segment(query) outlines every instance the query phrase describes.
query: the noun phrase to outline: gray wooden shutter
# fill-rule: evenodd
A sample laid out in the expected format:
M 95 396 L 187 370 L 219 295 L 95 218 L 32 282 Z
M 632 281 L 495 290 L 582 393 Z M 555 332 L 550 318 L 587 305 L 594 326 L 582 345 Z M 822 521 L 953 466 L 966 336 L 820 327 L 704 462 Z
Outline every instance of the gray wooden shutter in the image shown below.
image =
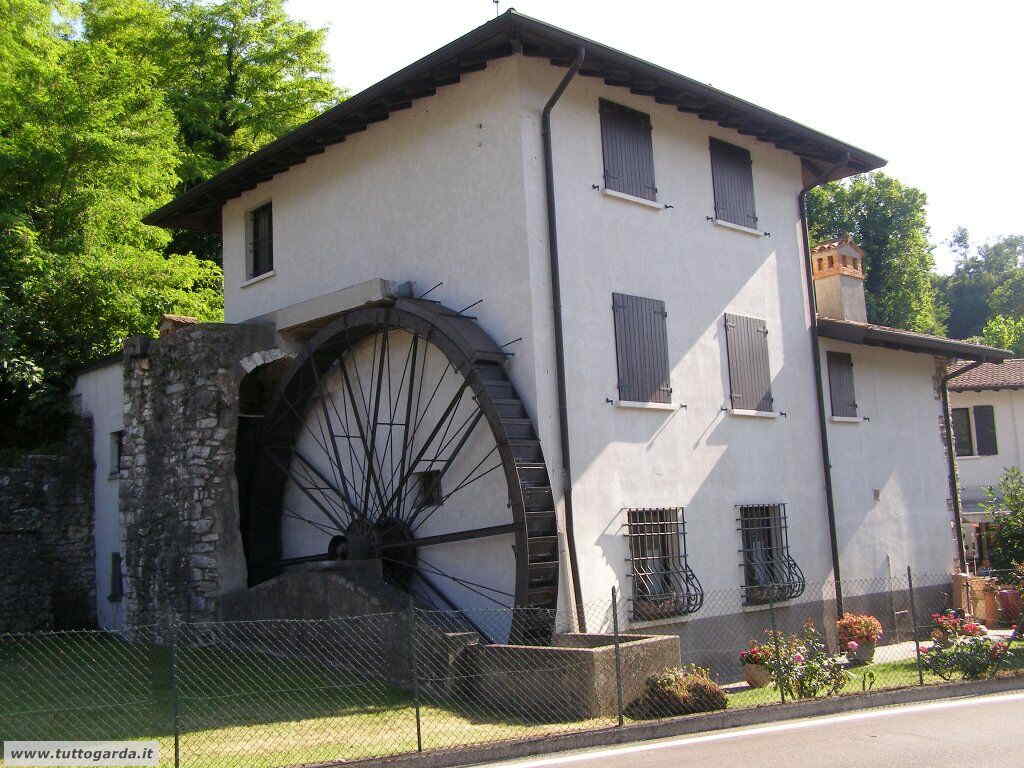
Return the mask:
M 827 361 L 832 411 L 832 415 L 836 417 L 856 417 L 858 412 L 855 393 L 852 355 L 845 353 L 827 351 Z
M 754 199 L 751 156 L 748 150 L 711 138 L 710 148 L 716 218 L 755 229 L 758 221 L 756 214 Z
M 954 437 L 954 442 L 955 452 L 957 456 L 967 456 L 974 455 L 973 442 L 970 425 L 970 417 L 968 408 L 954 408 L 951 412 L 951 418 Z
M 974 422 L 977 441 L 978 455 L 986 456 L 997 455 L 998 451 L 997 446 L 993 406 L 987 405 L 974 406 Z
M 655 185 L 650 115 L 601 99 L 599 104 L 604 164 L 604 183 L 606 188 L 650 200 L 656 200 L 657 190 Z
M 768 352 L 766 323 L 759 319 L 736 315 L 726 314 L 725 319 L 727 348 L 732 408 L 767 412 L 773 410 L 773 399 L 771 389 L 771 374 Z
M 616 293 L 612 293 L 618 377 L 619 399 L 625 401 L 670 403 L 671 395 L 667 341 L 667 327 L 664 301 Z

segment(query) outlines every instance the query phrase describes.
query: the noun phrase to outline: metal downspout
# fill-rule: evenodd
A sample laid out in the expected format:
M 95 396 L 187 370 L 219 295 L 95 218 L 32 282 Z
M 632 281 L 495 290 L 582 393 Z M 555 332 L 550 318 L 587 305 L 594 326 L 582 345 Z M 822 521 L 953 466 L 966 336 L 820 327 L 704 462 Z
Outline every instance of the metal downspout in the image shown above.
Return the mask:
M 967 567 L 962 526 L 962 507 L 959 490 L 958 470 L 954 451 L 953 436 L 948 394 L 948 382 L 958 376 L 980 366 L 984 361 L 976 361 L 950 374 L 945 375 L 941 382 L 941 397 L 945 427 L 945 446 L 947 455 L 949 488 L 953 506 L 953 519 L 960 573 L 966 573 Z
M 845 165 L 848 160 L 847 156 L 819 178 L 816 182 L 802 189 L 798 196 L 798 204 L 802 239 L 805 256 L 805 278 L 810 310 L 810 333 L 817 404 L 822 462 L 825 487 L 830 546 L 835 584 L 835 593 L 837 618 L 844 614 L 840 560 L 836 523 L 832 469 L 827 429 L 827 421 L 823 390 L 819 335 L 817 325 L 817 305 L 813 279 L 809 234 L 806 212 L 806 196 L 808 192 L 826 181 L 836 169 Z
M 562 473 L 562 486 L 565 514 L 565 532 L 568 549 L 570 571 L 572 580 L 572 593 L 579 631 L 586 632 L 586 627 L 574 534 L 572 492 L 572 478 L 568 419 L 561 295 L 553 169 L 550 115 L 553 108 L 582 65 L 585 55 L 585 48 L 581 46 L 577 51 L 575 59 L 543 108 L 541 119 L 551 282 L 553 319 L 555 342 L 555 361 L 558 404 Z

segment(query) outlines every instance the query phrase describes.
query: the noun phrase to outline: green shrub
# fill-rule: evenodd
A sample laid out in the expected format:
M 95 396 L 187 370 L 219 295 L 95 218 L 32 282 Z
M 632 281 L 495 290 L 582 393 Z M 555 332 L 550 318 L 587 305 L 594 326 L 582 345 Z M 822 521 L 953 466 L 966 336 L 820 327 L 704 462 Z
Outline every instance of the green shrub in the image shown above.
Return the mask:
M 955 635 L 944 645 L 938 643 L 922 651 L 921 663 L 929 671 L 947 681 L 958 677 L 965 680 L 972 680 L 993 677 L 999 668 L 1010 663 L 1013 652 L 1008 649 L 1008 644 L 1002 640 L 996 641 L 983 636 Z
M 627 706 L 627 714 L 634 719 L 643 719 L 681 715 L 720 710 L 727 708 L 727 699 L 724 692 L 711 678 L 708 670 L 691 665 L 681 668 L 670 668 L 646 679 L 644 695 Z
M 787 635 L 781 632 L 765 631 L 768 638 L 763 645 L 771 651 L 768 664 L 774 687 L 783 690 L 789 699 L 815 698 L 820 695 L 836 695 L 851 680 L 850 676 L 836 657 L 832 656 L 812 621 L 808 620 L 799 635 Z

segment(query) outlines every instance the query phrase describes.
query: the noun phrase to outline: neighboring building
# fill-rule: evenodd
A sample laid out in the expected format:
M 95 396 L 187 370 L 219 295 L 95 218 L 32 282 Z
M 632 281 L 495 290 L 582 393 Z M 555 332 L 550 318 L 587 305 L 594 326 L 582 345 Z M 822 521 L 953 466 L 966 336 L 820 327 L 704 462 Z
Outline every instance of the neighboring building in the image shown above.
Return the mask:
M 132 343 L 124 359 L 124 425 L 116 417 L 121 367 L 80 380 L 83 407 L 94 413 L 99 458 L 124 428 L 120 481 L 98 465 L 98 559 L 124 551 L 129 623 L 164 598 L 166 581 L 180 578 L 189 599 L 168 604 L 190 616 L 213 617 L 318 561 L 376 561 L 391 581 L 431 604 L 483 610 L 498 603 L 580 614 L 618 588 L 631 602 L 624 621 L 674 632 L 685 620 L 732 621 L 771 601 L 825 599 L 820 586 L 841 570 L 849 594 L 885 588 L 878 579 L 913 566 L 934 588 L 945 582 L 954 558 L 940 388 L 947 359 L 1001 361 L 1003 350 L 866 324 L 862 253 L 846 239 L 805 252 L 802 198 L 809 186 L 881 167 L 885 161 L 747 102 L 541 22 L 508 12 L 332 109 L 148 216 L 149 224 L 222 233 L 227 327 L 179 324 L 153 344 Z M 602 629 L 610 617 L 591 612 L 590 629 Z M 738 598 L 701 602 L 712 589 Z M 821 318 L 812 310 L 812 271 Z
M 988 489 L 997 485 L 1008 467 L 1024 468 L 1021 451 L 1024 444 L 1024 359 L 1009 359 L 999 364 L 986 363 L 976 367 L 958 365 L 950 369 L 955 376 L 948 384 L 951 413 L 962 503 L 962 522 L 966 561 L 972 571 L 989 568 L 988 551 L 991 515 L 981 507 L 988 497 Z

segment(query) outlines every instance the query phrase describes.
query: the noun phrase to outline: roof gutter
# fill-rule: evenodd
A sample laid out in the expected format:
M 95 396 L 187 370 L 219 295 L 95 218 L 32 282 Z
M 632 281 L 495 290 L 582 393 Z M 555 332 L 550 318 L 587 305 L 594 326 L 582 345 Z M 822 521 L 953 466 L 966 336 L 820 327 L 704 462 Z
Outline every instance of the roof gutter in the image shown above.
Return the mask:
M 804 255 L 805 277 L 810 313 L 810 336 L 819 425 L 821 455 L 825 489 L 829 538 L 835 585 L 836 612 L 838 618 L 844 614 L 841 571 L 836 521 L 833 482 L 822 377 L 819 334 L 817 324 L 817 305 L 814 287 L 809 234 L 806 212 L 806 195 L 812 189 L 828 181 L 830 176 L 849 162 L 848 151 L 837 163 L 800 191 L 798 195 L 798 204 Z
M 953 435 L 948 393 L 948 384 L 950 380 L 982 365 L 984 361 L 976 361 L 942 377 L 940 390 L 945 430 L 944 435 L 948 466 L 948 479 L 950 496 L 953 507 L 953 520 L 959 566 L 961 574 L 967 571 L 967 565 L 962 526 L 962 507 L 959 490 L 958 471 L 953 442 Z
M 565 524 L 565 535 L 568 552 L 572 594 L 579 631 L 586 632 L 586 626 L 574 533 L 572 493 L 572 477 L 568 419 L 563 327 L 557 230 L 550 115 L 553 108 L 579 70 L 585 57 L 586 49 L 580 46 L 570 67 L 543 108 L 541 121 L 550 268 L 553 320 L 555 343 L 555 361 L 561 456 L 561 474 Z

